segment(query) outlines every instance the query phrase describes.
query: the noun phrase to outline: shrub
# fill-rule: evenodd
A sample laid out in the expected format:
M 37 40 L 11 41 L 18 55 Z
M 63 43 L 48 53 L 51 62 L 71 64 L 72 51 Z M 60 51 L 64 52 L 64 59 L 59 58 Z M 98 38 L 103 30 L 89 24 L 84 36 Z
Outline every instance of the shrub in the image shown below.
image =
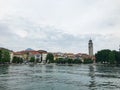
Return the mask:
M 82 63 L 87 64 L 93 63 L 93 60 L 89 58 L 88 59 L 84 59 L 84 62 Z

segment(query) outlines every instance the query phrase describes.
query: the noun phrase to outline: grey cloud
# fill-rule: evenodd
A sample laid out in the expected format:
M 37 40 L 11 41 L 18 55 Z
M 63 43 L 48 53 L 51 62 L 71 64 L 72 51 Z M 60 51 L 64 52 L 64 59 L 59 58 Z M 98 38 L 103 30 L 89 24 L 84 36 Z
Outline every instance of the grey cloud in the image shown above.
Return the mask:
M 16 23 L 12 22 L 13 19 L 12 17 L 12 20 L 10 20 L 3 24 L 0 24 L 0 27 L 4 30 L 0 32 L 2 33 L 0 34 L 3 34 L 4 38 L 7 38 L 7 42 L 8 42 L 7 46 L 13 48 L 13 49 L 21 47 L 22 48 L 32 47 L 35 48 L 42 48 L 46 49 L 46 48 L 48 49 L 52 47 L 53 50 L 53 46 L 55 48 L 62 48 L 66 50 L 68 48 L 69 50 L 69 48 L 82 46 L 81 43 L 82 42 L 86 41 L 84 39 L 83 41 L 80 37 L 74 36 L 75 35 L 65 33 L 55 28 L 46 26 L 47 27 L 43 27 L 36 25 L 31 24 L 31 22 L 28 22 L 26 19 L 26 23 L 24 19 L 19 20 L 19 19 L 18 17 L 18 21 L 15 17 Z M 24 38 L 21 38 L 15 34 L 14 35 L 14 30 L 12 31 L 10 27 L 15 27 L 13 28 L 12 29 L 24 30 L 28 32 L 28 36 Z M 44 37 L 40 34 L 45 34 L 45 37 L 43 38 L 40 37 Z M 8 33 L 9 35 L 7 36 L 6 34 Z M 11 36 L 10 38 L 8 37 Z M 22 26 L 21 24 L 22 22 Z M 9 45 L 11 46 L 8 46 Z
M 30 47 L 34 49 L 44 49 L 50 51 L 57 51 L 74 52 L 83 52 L 87 53 L 88 45 L 88 41 L 91 37 L 93 40 L 94 44 L 94 48 L 95 52 L 100 49 L 103 48 L 108 48 L 108 45 L 113 43 L 113 44 L 116 48 L 117 46 L 120 43 L 118 42 L 113 41 L 116 40 L 120 41 L 113 35 L 111 38 L 111 35 L 93 34 L 92 35 L 88 34 L 75 35 L 67 33 L 66 33 L 62 30 L 49 26 L 44 26 L 37 24 L 34 23 L 30 21 L 25 18 L 17 17 L 19 18 L 9 17 L 9 19 L 3 20 L 3 23 L 0 23 L 0 37 L 1 35 L 3 39 L 6 39 L 6 43 L 1 43 L 0 45 L 5 46 L 11 49 L 16 50 L 21 50 Z M 26 37 L 23 38 L 13 32 L 16 31 L 21 31 L 19 30 L 23 30 L 27 32 L 27 33 Z M 109 46 L 109 48 L 114 48 L 113 46 Z
M 12 0 L 12 2 L 9 0 L 8 1 L 2 0 L 0 3 L 0 46 L 8 47 L 8 48 L 16 50 L 20 50 L 29 47 L 37 49 L 46 49 L 50 51 L 56 51 L 85 52 L 87 53 L 88 44 L 88 40 L 92 37 L 94 44 L 94 48 L 95 52 L 99 50 L 104 48 L 115 49 L 117 50 L 117 48 L 120 43 L 120 35 L 119 37 L 120 31 L 119 32 L 120 26 L 120 1 L 118 0 L 65 0 L 58 0 L 60 1 L 55 0 L 49 1 L 51 0 L 29 0 L 29 4 L 28 5 L 28 0 Z

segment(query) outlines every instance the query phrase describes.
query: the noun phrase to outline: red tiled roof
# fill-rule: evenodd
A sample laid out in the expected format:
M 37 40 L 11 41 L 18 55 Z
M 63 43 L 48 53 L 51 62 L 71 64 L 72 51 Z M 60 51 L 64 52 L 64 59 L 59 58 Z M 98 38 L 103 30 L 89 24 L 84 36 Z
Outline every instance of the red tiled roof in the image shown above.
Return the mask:
M 15 52 L 12 54 L 17 55 L 22 55 L 22 52 Z
M 29 53 L 33 55 L 40 54 L 38 51 L 29 51 Z
M 29 53 L 30 54 L 34 55 L 38 54 L 47 53 L 47 51 L 41 50 L 38 51 L 32 50 L 28 51 L 22 51 L 14 52 L 14 55 L 21 55 Z

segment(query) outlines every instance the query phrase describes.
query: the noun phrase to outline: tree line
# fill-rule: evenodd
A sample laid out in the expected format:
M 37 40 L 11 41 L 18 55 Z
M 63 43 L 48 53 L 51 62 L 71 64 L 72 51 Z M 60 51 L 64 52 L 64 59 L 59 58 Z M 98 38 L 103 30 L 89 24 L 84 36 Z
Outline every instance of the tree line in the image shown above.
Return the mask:
M 54 60 L 54 55 L 52 53 L 48 53 L 46 59 L 46 63 L 50 63 L 65 64 L 74 64 L 89 63 L 93 63 L 93 60 L 89 59 L 91 58 L 86 59 L 85 58 L 83 63 L 81 59 L 77 59 L 63 58 L 56 58 L 58 59 Z M 0 50 L 0 64 L 13 63 L 23 63 L 24 61 L 25 60 L 21 57 L 14 56 L 14 58 L 13 56 L 11 63 L 10 61 L 11 57 L 10 59 L 10 51 L 6 50 Z M 36 60 L 34 56 L 30 58 L 29 62 L 33 63 L 37 63 L 40 62 L 37 58 Z
M 113 64 L 120 64 L 120 52 L 118 51 L 112 50 L 114 51 L 107 49 L 102 50 L 98 51 L 95 55 L 96 59 L 96 63 L 100 63 Z
M 81 59 L 77 59 L 65 58 L 56 58 L 58 59 L 54 60 L 54 55 L 52 53 L 48 53 L 47 55 L 46 62 L 52 63 L 63 64 L 82 64 L 80 63 L 88 64 L 93 63 L 93 60 L 90 58 L 85 59 L 82 61 Z
M 120 52 L 118 51 L 112 50 L 114 51 L 107 49 L 102 50 L 98 51 L 95 55 L 96 61 L 96 63 L 100 63 L 113 64 L 120 64 Z M 69 64 L 73 64 L 88 63 L 93 63 L 93 60 L 92 60 L 88 58 L 89 59 L 84 59 L 84 61 L 83 63 L 81 59 L 73 59 L 75 60 L 68 58 L 59 58 L 55 60 L 54 59 L 54 55 L 52 53 L 48 53 L 46 58 L 46 62 L 51 63 L 64 64 L 68 63 Z M 5 49 L 0 49 L 0 64 L 3 64 L 10 63 L 10 51 L 9 51 Z M 12 63 L 23 63 L 24 60 L 22 58 L 18 57 L 13 57 Z M 39 61 L 34 59 L 36 58 L 32 57 L 30 58 L 30 62 L 36 62 L 34 61 L 38 62 Z

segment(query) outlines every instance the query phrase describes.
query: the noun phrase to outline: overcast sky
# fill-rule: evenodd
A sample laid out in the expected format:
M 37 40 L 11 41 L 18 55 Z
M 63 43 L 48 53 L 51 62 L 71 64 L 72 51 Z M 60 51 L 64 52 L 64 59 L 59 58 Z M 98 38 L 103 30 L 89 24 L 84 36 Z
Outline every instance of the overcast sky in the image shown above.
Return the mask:
M 118 50 L 120 42 L 120 0 L 0 0 L 0 47 L 3 47 L 17 51 L 18 50 L 23 50 L 27 48 L 32 48 L 36 50 L 41 49 L 46 50 L 52 52 L 67 52 L 80 53 L 78 52 L 84 53 L 88 53 L 88 42 L 90 38 L 93 40 L 94 46 L 94 53 L 98 51 L 98 50 L 105 49 Z

